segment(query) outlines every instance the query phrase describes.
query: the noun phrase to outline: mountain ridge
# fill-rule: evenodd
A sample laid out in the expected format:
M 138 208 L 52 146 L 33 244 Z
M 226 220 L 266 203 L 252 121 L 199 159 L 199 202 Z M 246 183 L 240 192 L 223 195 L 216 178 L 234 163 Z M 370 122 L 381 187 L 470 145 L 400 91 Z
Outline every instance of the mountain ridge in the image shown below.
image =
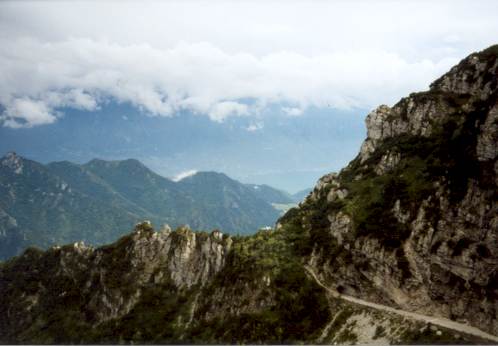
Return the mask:
M 302 228 L 315 247 L 303 248 L 304 255 L 327 285 L 334 285 L 349 295 L 412 311 L 465 321 L 494 335 L 498 335 L 498 323 L 493 313 L 498 307 L 495 297 L 496 267 L 494 255 L 498 230 L 498 166 L 497 159 L 498 125 L 498 45 L 480 52 L 470 55 L 431 85 L 430 91 L 410 94 L 392 107 L 380 106 L 366 117 L 367 136 L 357 157 L 339 173 L 323 176 L 300 208 L 288 213 L 280 222 L 284 226 Z
M 0 203 L 0 208 L 17 222 L 14 228 L 11 221 L 3 226 L 5 233 L 8 226 L 10 236 L 0 237 L 0 243 L 11 243 L 16 239 L 19 244 L 14 251 L 7 251 L 4 258 L 18 253 L 19 249 L 31 244 L 46 247 L 54 244 L 83 240 L 91 244 L 101 244 L 115 240 L 125 230 L 140 220 L 147 219 L 158 225 L 166 223 L 175 228 L 184 223 L 199 229 L 222 229 L 234 233 L 252 232 L 260 227 L 272 225 L 280 214 L 271 205 L 252 193 L 250 189 L 225 175 L 212 172 L 201 173 L 189 180 L 175 182 L 156 174 L 137 160 L 108 161 L 96 159 L 80 165 L 68 161 L 54 162 L 44 165 L 9 153 L 2 160 L 0 174 L 4 196 L 17 196 L 13 198 L 4 198 Z M 208 203 L 200 202 L 207 197 Z

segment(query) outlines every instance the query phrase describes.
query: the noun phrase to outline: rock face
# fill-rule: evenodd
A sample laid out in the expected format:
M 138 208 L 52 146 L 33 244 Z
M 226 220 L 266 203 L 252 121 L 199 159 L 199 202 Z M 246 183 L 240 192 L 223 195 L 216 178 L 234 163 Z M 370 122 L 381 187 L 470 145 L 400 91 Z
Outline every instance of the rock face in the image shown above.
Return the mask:
M 360 153 L 361 162 L 364 162 L 377 147 L 377 145 L 386 139 L 402 135 L 429 137 L 435 128 L 447 122 L 455 107 L 464 112 L 471 112 L 477 103 L 488 102 L 493 103 L 496 91 L 498 63 L 494 57 L 496 47 L 492 47 L 480 53 L 472 54 L 446 74 L 432 84 L 429 92 L 413 94 L 403 99 L 392 108 L 382 105 L 368 115 L 366 119 L 367 131 L 367 137 L 362 146 Z M 496 137 L 496 105 L 487 105 L 495 110 L 488 110 L 490 113 L 482 125 L 482 135 L 488 140 L 484 146 L 489 145 L 488 150 L 495 151 L 496 158 Z
M 305 275 L 302 267 L 292 252 L 283 232 L 263 230 L 251 237 L 233 239 L 216 230 L 210 233 L 192 231 L 184 226 L 173 231 L 166 226 L 156 233 L 148 221 L 137 225 L 131 234 L 110 245 L 98 248 L 87 247 L 81 242 L 43 251 L 31 248 L 18 257 L 0 265 L 0 293 L 3 298 L 0 304 L 0 341 L 10 343 L 115 343 L 119 342 L 132 343 L 212 343 L 240 341 L 279 342 L 295 340 L 313 340 L 315 333 L 324 326 L 330 316 L 326 297 L 316 284 Z
M 21 174 L 23 170 L 23 166 L 21 158 L 17 156 L 15 152 L 10 152 L 6 154 L 6 156 L 0 161 L 0 165 L 4 166 L 10 169 L 16 174 Z
M 47 303 L 59 299 L 62 305 L 66 300 L 68 312 L 74 304 L 84 311 L 84 319 L 97 324 L 126 315 L 138 302 L 151 284 L 165 287 L 175 292 L 206 285 L 223 268 L 227 254 L 231 249 L 232 239 L 223 235 L 218 231 L 211 233 L 195 233 L 187 228 L 181 228 L 173 232 L 167 230 L 154 233 L 149 221 L 137 225 L 132 233 L 112 245 L 96 249 L 86 246 L 82 243 L 52 248 L 45 253 L 34 249 L 29 250 L 21 257 L 12 263 L 7 262 L 0 274 L 0 289 L 5 302 L 10 301 L 9 307 L 2 303 L 2 315 L 0 324 L 4 339 L 6 335 L 19 335 L 20 331 L 34 324 L 42 323 L 51 310 L 57 310 L 57 306 L 47 307 Z M 30 266 L 30 272 L 21 270 L 27 262 Z M 29 288 L 23 287 L 22 282 L 33 283 Z M 21 317 L 27 309 L 30 313 L 25 318 Z M 24 289 L 22 296 L 17 294 Z
M 0 341 L 7 343 L 146 343 L 204 343 L 238 342 L 279 343 L 293 341 L 328 343 L 380 342 L 384 343 L 425 341 L 480 341 L 472 338 L 456 336 L 453 331 L 436 329 L 432 332 L 426 324 L 416 321 L 407 321 L 402 318 L 327 297 L 321 288 L 303 272 L 302 264 L 292 251 L 292 232 L 262 230 L 252 237 L 232 239 L 215 230 L 209 234 L 182 228 L 172 231 L 165 227 L 156 233 L 148 221 L 137 225 L 131 234 L 108 246 L 95 249 L 80 242 L 62 247 L 54 247 L 45 252 L 31 248 L 22 255 L 9 261 L 0 267 L 0 293 L 4 299 L 0 303 Z
M 429 91 L 411 94 L 392 107 L 380 106 L 368 115 L 366 121 L 368 135 L 357 158 L 338 174 L 329 175 L 320 179 L 311 195 L 288 222 L 298 223 L 308 232 L 311 242 L 318 232 L 328 232 L 327 245 L 316 243 L 308 259 L 331 285 L 339 286 L 349 294 L 415 311 L 464 321 L 498 335 L 498 180 L 498 45 L 469 56 L 432 84 Z

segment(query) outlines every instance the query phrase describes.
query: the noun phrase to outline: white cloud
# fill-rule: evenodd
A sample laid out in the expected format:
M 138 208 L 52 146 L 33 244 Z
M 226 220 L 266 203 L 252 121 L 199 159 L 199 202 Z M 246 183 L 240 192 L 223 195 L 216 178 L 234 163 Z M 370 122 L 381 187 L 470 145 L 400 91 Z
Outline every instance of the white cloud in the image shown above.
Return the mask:
M 262 122 L 255 122 L 257 123 L 250 124 L 246 129 L 247 131 L 252 132 L 254 132 L 263 129 L 264 125 Z
M 0 103 L 5 109 L 0 117 L 5 127 L 35 126 L 56 121 L 62 108 L 67 107 L 94 110 L 109 99 L 131 103 L 148 115 L 171 116 L 181 110 L 188 110 L 209 116 L 213 121 L 222 121 L 228 117 L 259 114 L 263 106 L 282 104 L 287 115 L 297 115 L 309 106 L 342 108 L 359 107 L 373 107 L 381 103 L 392 103 L 407 93 L 426 88 L 431 81 L 473 50 L 481 49 L 495 42 L 498 32 L 498 3 L 491 1 L 413 1 L 399 2 L 385 1 L 313 2 L 295 1 L 290 5 L 277 1 L 244 1 L 232 3 L 214 1 L 160 2 L 133 3 L 95 2 L 23 2 L 0 2 Z
M 223 121 L 227 117 L 233 115 L 240 116 L 249 114 L 248 107 L 247 105 L 238 102 L 228 101 L 222 101 L 224 102 L 219 102 L 214 105 L 208 113 L 211 118 L 216 121 Z
M 196 170 L 188 170 L 183 172 L 182 172 L 177 175 L 171 179 L 174 180 L 172 181 L 178 182 L 188 177 L 195 175 L 198 171 Z
M 286 114 L 290 116 L 299 116 L 303 114 L 303 109 L 295 107 L 282 107 L 282 111 Z
M 52 123 L 56 120 L 56 116 L 50 108 L 42 101 L 35 101 L 23 98 L 12 99 L 12 102 L 8 103 L 6 108 L 1 118 L 5 119 L 5 125 L 13 128 L 26 127 L 30 127 L 43 124 L 48 124 Z
M 182 43 L 173 48 L 161 50 L 145 45 L 120 45 L 86 39 L 76 39 L 48 44 L 33 40 L 20 39 L 12 41 L 0 40 L 0 73 L 7 78 L 0 86 L 0 101 L 7 109 L 3 116 L 8 126 L 12 124 L 32 126 L 52 122 L 56 119 L 55 110 L 62 107 L 73 107 L 93 110 L 108 96 L 120 102 L 129 102 L 151 115 L 170 116 L 180 110 L 185 109 L 208 115 L 213 121 L 223 121 L 226 117 L 248 115 L 257 111 L 254 103 L 245 103 L 241 100 L 258 100 L 257 104 L 288 103 L 301 104 L 299 108 L 283 108 L 288 115 L 298 115 L 308 106 L 323 107 L 329 105 L 337 108 L 372 107 L 380 101 L 392 102 L 405 93 L 426 87 L 428 82 L 448 69 L 457 60 L 450 58 L 434 62 L 427 60 L 408 62 L 396 54 L 380 51 L 356 51 L 310 56 L 287 52 L 276 52 L 260 57 L 246 53 L 230 54 L 208 43 Z M 31 114 L 26 106 L 23 112 L 8 111 L 22 101 L 43 107 L 43 113 L 33 107 Z

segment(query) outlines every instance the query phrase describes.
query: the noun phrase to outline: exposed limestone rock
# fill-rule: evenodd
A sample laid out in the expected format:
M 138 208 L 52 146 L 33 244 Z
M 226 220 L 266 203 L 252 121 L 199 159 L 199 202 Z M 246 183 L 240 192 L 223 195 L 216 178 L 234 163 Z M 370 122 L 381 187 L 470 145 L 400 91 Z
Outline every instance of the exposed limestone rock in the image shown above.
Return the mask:
M 52 281 L 56 282 L 68 278 L 79 278 L 78 286 L 82 288 L 88 302 L 84 308 L 99 322 L 105 321 L 122 316 L 129 312 L 140 299 L 142 290 L 150 283 L 163 284 L 170 282 L 178 290 L 198 285 L 203 286 L 223 268 L 226 256 L 230 249 L 232 242 L 230 238 L 223 239 L 221 232 L 217 231 L 210 235 L 196 233 L 186 228 L 181 228 L 174 232 L 154 232 L 150 222 L 146 221 L 136 225 L 132 234 L 121 239 L 116 245 L 95 249 L 87 246 L 81 241 L 70 246 L 52 247 L 49 251 L 51 256 L 58 259 L 58 266 L 50 268 L 58 271 L 52 275 Z M 43 296 L 50 293 L 40 277 L 40 287 L 35 293 L 23 298 L 31 310 L 40 309 L 36 302 L 44 300 Z M 38 275 L 51 275 L 43 269 Z M 118 275 L 116 271 L 123 272 Z
M 348 192 L 346 189 L 342 188 L 332 187 L 327 195 L 327 202 L 331 202 L 337 200 L 341 200 L 345 198 L 348 194 Z
M 481 99 L 487 99 L 496 89 L 496 84 L 493 85 L 493 79 L 489 80 L 489 76 L 496 76 L 498 68 L 498 61 L 494 58 L 492 54 L 475 53 L 463 60 L 459 65 L 455 66 L 446 74 L 431 84 L 431 88 L 449 92 L 474 95 Z M 494 49 L 492 47 L 487 50 Z
M 337 241 L 339 245 L 343 245 L 345 237 L 351 234 L 352 230 L 352 222 L 350 217 L 346 214 L 342 212 L 338 212 L 340 213 L 329 215 L 328 219 L 330 222 L 330 230 L 332 235 Z
M 359 156 L 341 174 L 322 177 L 311 195 L 317 201 L 327 185 L 327 203 L 331 204 L 341 199 L 346 207 L 339 209 L 326 209 L 331 234 L 339 245 L 340 255 L 330 259 L 317 243 L 311 256 L 313 265 L 326 277 L 331 286 L 338 285 L 347 293 L 366 299 L 399 306 L 405 309 L 464 321 L 498 335 L 498 202 L 498 47 L 493 47 L 485 51 L 470 56 L 434 83 L 429 91 L 408 96 L 392 107 L 380 106 L 366 117 L 367 138 L 362 145 Z M 403 151 L 399 145 L 406 138 L 443 142 L 452 141 L 452 146 L 460 145 L 461 149 L 450 158 L 444 155 L 435 157 L 432 152 Z M 356 208 L 358 190 L 366 194 L 360 198 L 371 198 L 369 194 L 375 193 L 376 184 L 390 181 L 374 200 L 378 218 L 374 213 L 368 221 L 374 231 L 359 230 L 354 220 L 364 220 L 365 212 Z M 412 165 L 412 171 L 404 171 L 401 164 Z M 386 191 L 400 195 L 392 199 L 385 195 Z M 372 170 L 379 179 L 372 183 Z M 313 227 L 312 223 L 304 223 L 304 227 Z M 452 166 L 457 161 L 463 162 L 460 166 Z M 360 183 L 361 189 L 350 189 Z M 339 194 L 347 187 L 348 194 Z M 399 238 L 390 234 L 402 234 Z
M 226 256 L 231 246 L 231 238 L 228 242 L 223 242 L 223 236 L 220 231 L 215 231 L 206 239 L 199 239 L 198 235 L 191 231 L 185 231 L 184 238 L 180 242 L 176 241 L 173 247 L 171 247 L 171 241 L 166 242 L 167 245 L 165 251 L 170 247 L 169 251 L 171 254 L 168 267 L 170 271 L 172 280 L 175 282 L 176 286 L 180 288 L 184 287 L 189 288 L 194 285 L 200 284 L 202 287 L 215 274 L 220 271 L 224 264 Z
M 416 135 L 427 137 L 432 133 L 433 123 L 443 121 L 445 118 L 435 118 L 435 116 L 443 111 L 446 105 L 438 103 L 432 99 L 422 104 L 416 101 L 416 94 L 403 99 L 396 105 L 391 108 L 385 105 L 379 107 L 368 115 L 366 119 L 367 133 L 367 138 L 362 145 L 360 151 L 360 159 L 363 164 L 376 149 L 379 143 L 386 139 L 405 134 Z
M 338 187 L 339 183 L 336 178 L 338 177 L 337 173 L 331 173 L 329 174 L 324 176 L 319 179 L 315 187 L 306 199 L 310 199 L 313 201 L 317 200 L 319 195 L 320 195 L 325 188 L 329 186 L 334 187 Z
M 398 221 L 399 222 L 404 224 L 408 222 L 410 218 L 410 214 L 407 210 L 405 213 L 401 208 L 400 201 L 398 198 L 395 203 L 392 212 L 394 213 L 393 214 Z
M 496 104 L 491 110 L 488 115 L 485 122 L 481 127 L 481 132 L 478 138 L 477 147 L 477 156 L 480 161 L 493 160 L 498 156 L 498 104 Z
M 12 170 L 15 174 L 21 174 L 23 170 L 23 166 L 21 158 L 17 156 L 15 152 L 10 152 L 5 155 L 1 162 L 1 165 L 7 167 Z
M 390 171 L 397 166 L 401 158 L 401 157 L 400 153 L 390 152 L 386 153 L 388 154 L 382 155 L 382 156 L 380 161 L 374 169 L 376 174 L 380 175 L 384 174 Z
M 387 122 L 386 121 L 390 116 L 391 108 L 386 105 L 382 105 L 367 115 L 365 122 L 367 129 L 367 138 L 364 142 L 361 147 L 360 152 L 361 161 L 364 162 L 375 149 L 377 142 L 382 139 L 388 137 L 386 132 L 390 130 L 384 126 Z
M 385 105 L 380 106 L 369 114 L 366 119 L 367 133 L 367 138 L 362 145 L 360 152 L 361 163 L 366 160 L 382 140 L 402 134 L 409 134 L 427 137 L 431 134 L 434 124 L 443 122 L 446 118 L 445 113 L 450 106 L 441 100 L 429 99 L 420 102 L 417 94 L 412 94 L 391 108 Z M 458 65 L 454 67 L 446 74 L 431 85 L 431 92 L 445 92 L 465 96 L 469 95 L 485 101 L 496 92 L 496 80 L 498 72 L 498 60 L 474 54 L 463 61 Z M 483 132 L 479 151 L 489 153 L 486 155 L 496 155 L 496 108 L 484 126 Z M 469 105 L 459 105 L 464 111 Z
M 172 231 L 171 227 L 167 224 L 163 224 L 161 227 L 161 228 L 159 232 L 169 233 L 173 232 Z

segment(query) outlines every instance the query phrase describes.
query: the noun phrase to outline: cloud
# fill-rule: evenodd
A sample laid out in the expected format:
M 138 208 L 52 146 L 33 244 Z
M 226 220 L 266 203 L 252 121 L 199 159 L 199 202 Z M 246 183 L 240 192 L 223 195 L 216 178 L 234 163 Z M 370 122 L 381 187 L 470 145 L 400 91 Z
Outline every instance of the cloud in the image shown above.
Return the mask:
M 290 116 L 298 116 L 302 115 L 304 111 L 300 108 L 294 107 L 282 107 L 282 111 L 286 114 Z
M 4 126 L 15 128 L 28 127 L 53 123 L 62 113 L 56 110 L 56 108 L 67 107 L 92 111 L 98 108 L 97 101 L 90 95 L 85 93 L 79 89 L 72 89 L 65 91 L 44 91 L 41 96 L 34 98 L 27 96 L 16 97 L 10 94 L 4 95 L 0 95 L 0 103 L 6 108 L 0 115 L 0 122 L 4 120 Z
M 260 122 L 255 122 L 257 123 L 250 124 L 246 129 L 247 131 L 252 132 L 254 132 L 263 129 L 264 125 L 264 124 Z
M 76 39 L 50 44 L 29 39 L 0 41 L 0 73 L 6 77 L 0 88 L 0 101 L 7 110 L 2 114 L 6 126 L 34 126 L 55 121 L 57 108 L 71 107 L 93 110 L 108 98 L 121 102 L 129 102 L 149 115 L 170 116 L 184 109 L 207 115 L 214 121 L 221 121 L 230 116 L 242 116 L 257 112 L 255 104 L 292 103 L 301 106 L 282 110 L 290 115 L 298 115 L 308 106 L 323 107 L 327 105 L 338 108 L 372 107 L 380 100 L 391 102 L 407 92 L 423 88 L 434 78 L 449 68 L 456 60 L 452 58 L 434 62 L 428 60 L 409 62 L 395 54 L 382 51 L 356 51 L 310 56 L 287 52 L 276 52 L 260 57 L 246 53 L 230 54 L 208 43 L 182 43 L 171 49 L 158 49 L 145 45 L 123 45 L 87 39 Z M 250 103 L 242 100 L 257 100 Z
M 56 119 L 56 117 L 52 110 L 42 101 L 35 101 L 23 98 L 12 99 L 12 102 L 8 103 L 2 117 L 5 121 L 4 125 L 13 128 L 26 127 L 30 127 L 42 124 L 48 124 L 53 123 Z
M 196 170 L 188 170 L 183 172 L 182 172 L 177 175 L 171 179 L 174 180 L 172 181 L 178 182 L 188 177 L 195 175 L 198 171 Z
M 223 2 L 149 2 L 144 6 L 130 2 L 121 3 L 88 1 L 72 3 L 0 2 L 0 103 L 3 107 L 0 119 L 4 126 L 25 127 L 54 123 L 67 107 L 95 110 L 110 100 L 130 103 L 149 116 L 173 116 L 183 110 L 205 115 L 218 122 L 232 116 L 260 115 L 262 108 L 277 104 L 288 115 L 297 115 L 308 107 L 370 108 L 382 103 L 392 103 L 407 93 L 427 88 L 429 83 L 470 52 L 495 42 L 498 24 L 494 15 L 498 10 L 497 2 L 443 1 L 438 2 L 410 1 L 400 3 L 388 1 L 315 2 L 296 1 L 289 7 L 278 1 L 242 1 L 235 4 Z
M 216 121 L 223 121 L 227 117 L 233 115 L 240 116 L 249 114 L 248 107 L 247 105 L 238 102 L 228 101 L 222 101 L 224 102 L 219 102 L 214 105 L 208 113 L 211 118 Z

